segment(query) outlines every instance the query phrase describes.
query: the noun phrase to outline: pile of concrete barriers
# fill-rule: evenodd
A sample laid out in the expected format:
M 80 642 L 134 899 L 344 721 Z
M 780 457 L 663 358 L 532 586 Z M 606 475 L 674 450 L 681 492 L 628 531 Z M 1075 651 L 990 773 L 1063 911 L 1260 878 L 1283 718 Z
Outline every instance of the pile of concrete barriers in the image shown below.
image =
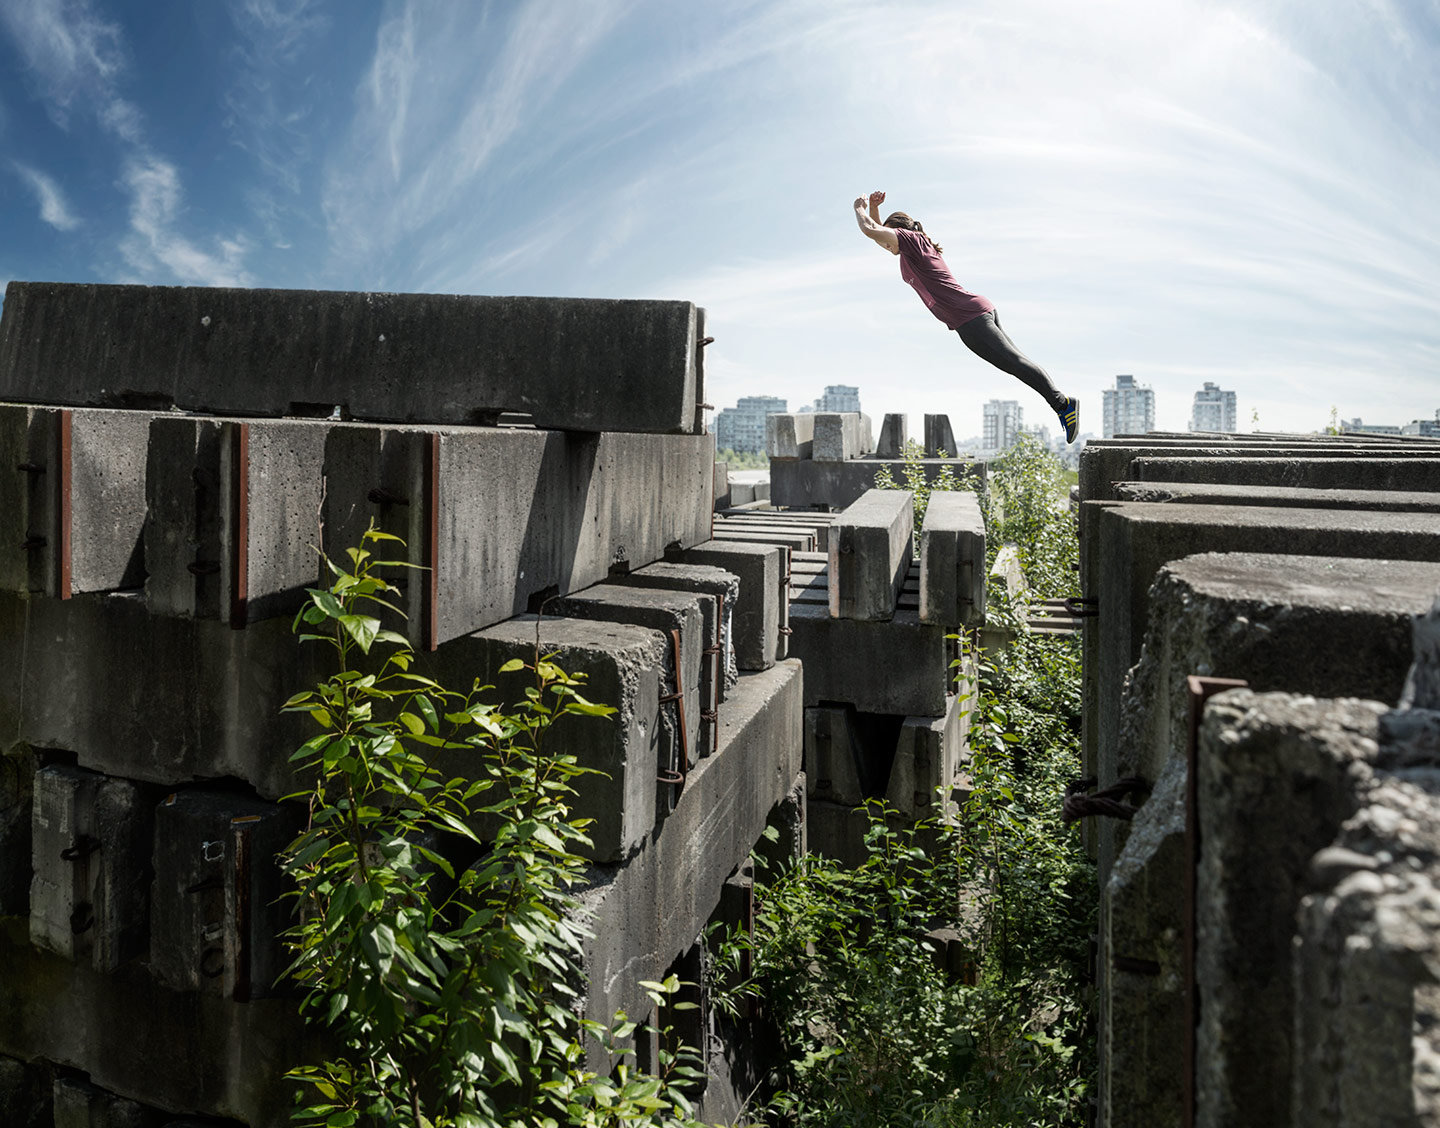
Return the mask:
M 1440 1112 L 1440 695 L 1440 441 L 1395 436 L 1147 435 L 1088 443 L 1081 459 L 1085 773 L 1101 785 L 1132 788 L 1134 820 L 1087 819 L 1085 837 L 1099 862 L 1101 918 L 1096 974 L 1101 1062 L 1098 1123 L 1105 1126 L 1378 1125 L 1432 1123 Z
M 896 483 L 904 484 L 904 455 L 907 444 L 907 417 L 903 414 L 886 414 L 877 443 L 869 416 L 860 412 L 773 413 L 766 417 L 766 448 L 770 463 L 769 501 L 779 508 L 844 510 L 875 485 L 876 472 L 886 468 Z M 957 483 L 969 478 L 976 489 L 984 489 L 985 463 L 956 456 L 956 445 L 947 415 L 924 415 L 925 438 L 924 457 L 920 460 L 927 482 L 932 485 L 946 468 Z
M 21 1124 L 275 1125 L 287 1119 L 292 1091 L 281 1075 L 315 1051 L 315 1035 L 299 1022 L 278 933 L 287 925 L 276 853 L 304 822 L 290 755 L 312 732 L 280 704 L 327 674 L 321 648 L 297 644 L 290 623 L 308 588 L 328 583 L 320 552 L 341 561 L 371 523 L 405 541 L 395 581 L 418 671 L 461 690 L 481 678 L 501 701 L 519 699 L 523 675 L 496 673 L 507 660 L 548 652 L 618 714 L 552 735 L 590 768 L 573 805 L 593 821 L 591 868 L 580 899 L 590 925 L 584 1015 L 607 1023 L 619 1008 L 642 1021 L 651 1009 L 637 982 L 676 973 L 702 984 L 700 934 L 718 914 L 735 914 L 733 882 L 769 823 L 782 832 L 769 851 L 803 851 L 802 666 L 786 655 L 782 548 L 711 540 L 714 442 L 702 425 L 704 311 L 685 303 L 55 285 L 11 282 L 0 331 L 0 689 L 0 1121 Z M 704 1006 L 677 1033 L 709 1055 L 702 1115 L 726 1119 L 742 1097 Z

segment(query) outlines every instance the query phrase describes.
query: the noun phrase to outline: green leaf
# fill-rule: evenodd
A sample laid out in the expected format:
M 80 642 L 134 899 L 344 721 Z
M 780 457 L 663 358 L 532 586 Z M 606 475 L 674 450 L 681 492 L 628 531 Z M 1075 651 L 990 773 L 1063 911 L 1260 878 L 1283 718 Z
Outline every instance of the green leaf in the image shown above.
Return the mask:
M 357 644 L 364 653 L 368 653 L 379 629 L 379 620 L 371 617 L 351 614 L 343 614 L 336 617 L 341 626 Z
M 499 668 L 498 672 L 502 674 L 507 673 L 514 672 L 525 668 L 525 663 L 519 659 L 511 659 L 506 662 Z

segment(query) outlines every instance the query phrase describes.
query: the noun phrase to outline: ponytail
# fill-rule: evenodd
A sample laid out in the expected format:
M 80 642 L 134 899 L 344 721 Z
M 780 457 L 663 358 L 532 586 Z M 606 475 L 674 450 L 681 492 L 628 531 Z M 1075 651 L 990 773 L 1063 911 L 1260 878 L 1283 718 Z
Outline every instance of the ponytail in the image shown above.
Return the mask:
M 884 222 L 884 226 L 909 230 L 920 235 L 936 254 L 943 254 L 943 248 L 926 234 L 920 222 L 902 212 L 894 212 Z

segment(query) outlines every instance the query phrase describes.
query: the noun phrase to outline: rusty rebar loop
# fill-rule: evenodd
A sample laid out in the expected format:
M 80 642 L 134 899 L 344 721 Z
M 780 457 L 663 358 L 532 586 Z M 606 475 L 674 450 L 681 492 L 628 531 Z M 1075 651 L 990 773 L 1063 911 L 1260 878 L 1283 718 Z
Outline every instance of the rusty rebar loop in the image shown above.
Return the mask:
M 1068 825 L 1080 819 L 1095 817 L 1109 817 L 1130 821 L 1139 809 L 1139 803 L 1134 805 L 1121 801 L 1127 796 L 1142 799 L 1150 790 L 1150 783 L 1142 777 L 1132 776 L 1117 781 L 1109 787 L 1087 794 L 1099 782 L 1094 778 L 1073 780 L 1066 786 L 1061 815 L 1062 824 Z

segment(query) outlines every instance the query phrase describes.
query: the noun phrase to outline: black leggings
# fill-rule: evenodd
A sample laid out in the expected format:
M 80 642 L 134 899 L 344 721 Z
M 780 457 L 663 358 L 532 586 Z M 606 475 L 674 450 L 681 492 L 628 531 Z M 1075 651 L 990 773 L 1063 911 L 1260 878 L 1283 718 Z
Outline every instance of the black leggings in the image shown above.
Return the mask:
M 1000 325 L 997 312 L 990 311 L 965 323 L 956 331 L 963 343 L 980 358 L 1007 373 L 1016 377 L 1029 387 L 1043 396 L 1052 410 L 1059 411 L 1064 405 L 1066 397 L 1056 389 L 1046 372 L 1019 351 Z

